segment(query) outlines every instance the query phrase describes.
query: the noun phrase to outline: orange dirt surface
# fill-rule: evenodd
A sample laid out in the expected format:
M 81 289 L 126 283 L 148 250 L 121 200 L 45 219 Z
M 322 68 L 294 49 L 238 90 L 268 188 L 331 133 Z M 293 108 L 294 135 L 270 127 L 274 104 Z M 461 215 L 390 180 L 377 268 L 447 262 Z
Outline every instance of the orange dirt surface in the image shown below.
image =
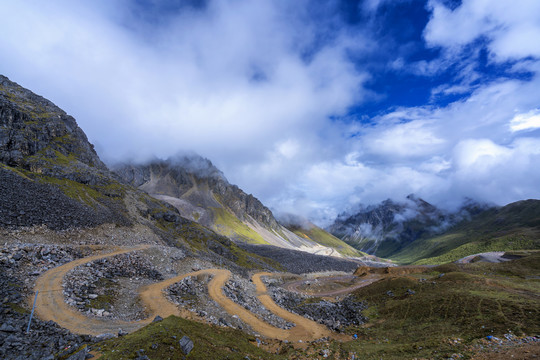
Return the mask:
M 256 286 L 258 297 L 265 307 L 277 315 L 297 325 L 293 328 L 288 330 L 277 328 L 265 322 L 251 312 L 240 306 L 224 295 L 222 288 L 231 276 L 231 272 L 224 269 L 206 269 L 185 274 L 157 283 L 141 287 L 140 291 L 140 297 L 150 317 L 139 321 L 125 321 L 110 319 L 88 317 L 71 307 L 65 303 L 62 288 L 63 277 L 74 268 L 92 261 L 128 252 L 146 249 L 150 246 L 140 246 L 136 247 L 116 249 L 111 252 L 95 255 L 73 261 L 45 272 L 36 280 L 35 289 L 39 291 L 36 307 L 36 316 L 43 320 L 51 320 L 68 329 L 74 333 L 96 335 L 107 333 L 115 333 L 120 329 L 129 332 L 134 331 L 150 323 L 155 316 L 166 317 L 172 315 L 191 317 L 181 310 L 174 304 L 168 301 L 163 290 L 186 277 L 207 274 L 214 275 L 208 286 L 209 296 L 232 315 L 236 315 L 252 328 L 256 332 L 265 337 L 282 340 L 295 341 L 308 341 L 326 337 L 340 339 L 341 335 L 335 334 L 322 325 L 279 307 L 266 292 L 266 288 L 260 278 L 272 274 L 268 273 L 258 273 L 253 276 L 253 281 Z

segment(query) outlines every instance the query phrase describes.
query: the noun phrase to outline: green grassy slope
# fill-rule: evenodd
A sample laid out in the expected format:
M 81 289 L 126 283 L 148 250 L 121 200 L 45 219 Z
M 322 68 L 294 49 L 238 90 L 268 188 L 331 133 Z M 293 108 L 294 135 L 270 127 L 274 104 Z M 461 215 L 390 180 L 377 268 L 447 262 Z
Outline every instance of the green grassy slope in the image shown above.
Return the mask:
M 187 359 L 246 359 L 246 357 L 254 359 L 287 359 L 287 356 L 272 354 L 258 347 L 254 336 L 250 336 L 239 330 L 208 325 L 172 316 L 160 322 L 153 323 L 136 332 L 120 338 L 112 339 L 100 345 L 103 360 L 124 359 L 135 359 L 139 350 L 143 349 L 145 355 L 152 359 L 181 359 L 185 358 L 178 341 L 184 336 L 188 336 L 194 343 L 194 347 Z
M 343 255 L 356 257 L 365 255 L 365 253 L 353 248 L 353 247 L 322 229 L 316 226 L 313 226 L 308 230 L 301 228 L 297 228 L 291 229 L 295 234 L 299 236 L 304 238 L 308 238 L 317 243 L 321 245 L 329 247 L 334 248 Z
M 216 208 L 210 208 L 214 216 L 214 224 L 213 229 L 220 234 L 234 239 L 238 239 L 253 244 L 268 244 L 268 242 L 264 240 L 262 236 L 241 221 L 231 212 L 224 208 Z
M 540 300 L 538 296 L 540 292 L 540 251 L 525 258 L 501 264 L 476 263 L 463 265 L 449 264 L 434 268 L 432 273 L 406 277 L 388 278 L 359 290 L 353 295 L 359 300 L 367 301 L 368 309 L 364 314 L 370 318 L 368 325 L 358 328 L 352 328 L 348 330 L 358 334 L 360 340 L 343 344 L 342 348 L 362 355 L 361 359 L 380 359 L 448 358 L 454 353 L 461 353 L 467 358 L 471 349 L 470 345 L 476 344 L 489 335 L 501 338 L 510 332 L 518 336 L 523 334 L 534 335 L 540 331 Z
M 456 260 L 471 254 L 490 251 L 501 251 L 527 249 L 540 249 L 540 200 L 526 200 L 510 204 L 502 208 L 489 210 L 478 215 L 470 221 L 459 224 L 445 233 L 435 237 L 418 239 L 400 251 L 391 256 L 392 260 L 405 264 L 439 264 Z

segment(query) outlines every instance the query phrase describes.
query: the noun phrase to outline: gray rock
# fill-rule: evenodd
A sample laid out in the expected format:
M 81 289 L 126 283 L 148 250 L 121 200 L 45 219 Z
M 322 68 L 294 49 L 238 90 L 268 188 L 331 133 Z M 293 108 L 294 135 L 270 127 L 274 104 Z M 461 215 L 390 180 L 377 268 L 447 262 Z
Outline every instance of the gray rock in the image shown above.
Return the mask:
M 194 345 L 192 341 L 189 337 L 185 336 L 184 336 L 179 340 L 179 344 L 183 353 L 186 355 L 187 355 L 191 352 L 194 347 Z
M 87 347 L 84 347 L 84 348 L 74 354 L 70 356 L 67 360 L 86 360 L 86 355 L 88 354 L 88 350 Z
M 17 331 L 14 327 L 9 324 L 5 323 L 0 327 L 0 331 L 9 333 L 13 333 Z
M 111 333 L 106 333 L 102 334 L 101 334 L 97 336 L 96 335 L 96 340 L 100 341 L 104 341 L 115 337 L 115 335 Z

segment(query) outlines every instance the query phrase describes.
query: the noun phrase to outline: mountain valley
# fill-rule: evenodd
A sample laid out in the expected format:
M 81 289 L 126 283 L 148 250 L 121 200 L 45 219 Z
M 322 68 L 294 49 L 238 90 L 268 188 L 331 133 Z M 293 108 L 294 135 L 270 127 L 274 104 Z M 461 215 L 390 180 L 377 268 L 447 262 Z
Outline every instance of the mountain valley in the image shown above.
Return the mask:
M 326 230 L 297 215 L 276 216 L 254 196 L 229 183 L 224 174 L 208 160 L 193 154 L 139 164 L 126 163 L 107 168 L 74 118 L 47 100 L 0 75 L 0 359 L 88 359 L 344 359 L 483 358 L 498 354 L 536 355 L 540 348 L 540 200 L 524 200 L 498 208 L 470 202 L 456 213 L 446 212 L 411 194 L 404 203 L 388 199 L 379 206 L 364 207 L 352 214 L 342 215 Z M 495 260 L 478 253 L 500 251 Z

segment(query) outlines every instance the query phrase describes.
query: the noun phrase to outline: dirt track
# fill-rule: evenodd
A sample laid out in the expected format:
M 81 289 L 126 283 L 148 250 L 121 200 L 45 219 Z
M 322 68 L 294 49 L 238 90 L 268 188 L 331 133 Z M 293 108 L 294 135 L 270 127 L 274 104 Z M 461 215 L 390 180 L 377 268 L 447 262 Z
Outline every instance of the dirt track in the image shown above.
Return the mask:
M 277 306 L 266 292 L 266 288 L 259 277 L 273 274 L 267 273 L 258 273 L 253 276 L 253 280 L 256 285 L 258 297 L 265 307 L 279 316 L 296 324 L 294 328 L 287 330 L 277 328 L 268 324 L 249 311 L 234 302 L 223 294 L 222 288 L 231 276 L 230 271 L 222 269 L 207 269 L 185 274 L 154 284 L 140 288 L 140 297 L 147 310 L 149 317 L 139 321 L 125 321 L 87 317 L 69 306 L 65 303 L 62 288 L 62 278 L 71 270 L 76 267 L 95 260 L 128 252 L 146 249 L 150 246 L 139 246 L 139 247 L 119 249 L 109 253 L 96 255 L 76 260 L 48 271 L 41 275 L 36 282 L 35 289 L 40 291 L 36 308 L 36 315 L 43 320 L 51 320 L 75 333 L 97 335 L 107 333 L 116 333 L 119 328 L 129 332 L 134 331 L 151 322 L 156 315 L 163 317 L 173 315 L 182 316 L 177 306 L 168 301 L 163 293 L 164 289 L 188 276 L 195 276 L 201 274 L 210 274 L 214 276 L 208 285 L 209 296 L 231 314 L 236 315 L 252 328 L 256 332 L 266 337 L 289 341 L 308 340 L 313 340 L 328 336 L 336 338 L 340 336 L 331 332 L 324 326 L 298 315 L 289 312 Z
M 97 335 L 105 333 L 116 333 L 120 327 L 126 331 L 132 331 L 148 323 L 150 320 L 134 322 L 129 322 L 117 320 L 107 320 L 87 317 L 72 308 L 65 303 L 62 288 L 62 280 L 67 273 L 74 268 L 89 262 L 103 258 L 138 250 L 144 250 L 150 246 L 140 246 L 138 247 L 121 249 L 111 252 L 92 256 L 76 260 L 50 270 L 41 275 L 36 281 L 35 288 L 39 293 L 36 304 L 36 315 L 41 319 L 46 321 L 51 320 L 68 329 L 75 333 Z

